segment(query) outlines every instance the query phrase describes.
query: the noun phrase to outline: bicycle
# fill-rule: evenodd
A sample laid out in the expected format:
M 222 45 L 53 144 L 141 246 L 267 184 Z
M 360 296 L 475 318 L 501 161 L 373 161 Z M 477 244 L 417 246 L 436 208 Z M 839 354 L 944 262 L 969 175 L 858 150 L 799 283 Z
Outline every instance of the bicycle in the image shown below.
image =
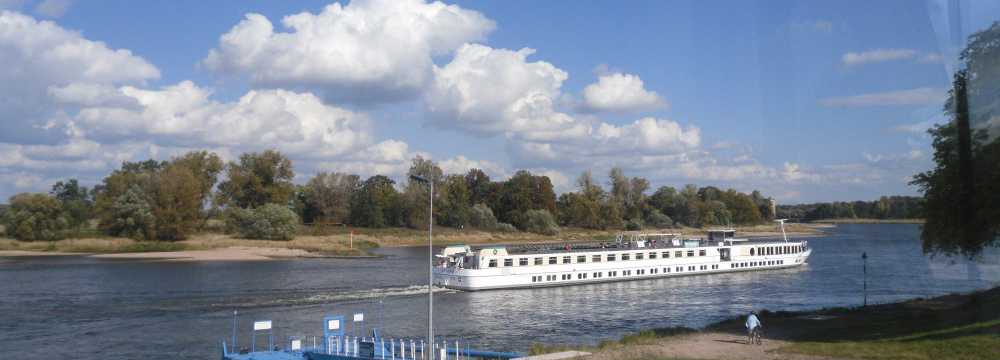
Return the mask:
M 758 326 L 751 330 L 752 331 L 748 334 L 747 345 L 752 344 L 761 345 L 762 343 L 761 327 Z

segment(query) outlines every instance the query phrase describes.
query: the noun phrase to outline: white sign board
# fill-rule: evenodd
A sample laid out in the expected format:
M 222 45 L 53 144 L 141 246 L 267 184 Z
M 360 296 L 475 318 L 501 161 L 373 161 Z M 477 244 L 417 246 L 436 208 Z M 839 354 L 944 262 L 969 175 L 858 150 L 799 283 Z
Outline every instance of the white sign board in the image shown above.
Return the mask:
M 362 313 L 355 313 L 353 316 L 353 321 L 356 322 L 360 322 L 364 321 L 364 314 Z
M 340 326 L 340 321 L 339 319 L 335 319 L 333 320 L 329 320 L 327 326 L 329 331 L 330 330 L 339 330 L 341 325 Z
M 267 321 L 255 321 L 253 326 L 253 330 L 257 331 L 258 330 L 270 330 L 272 326 L 272 322 L 269 320 Z
M 292 351 L 296 351 L 301 350 L 301 340 L 292 340 L 291 345 L 291 349 Z

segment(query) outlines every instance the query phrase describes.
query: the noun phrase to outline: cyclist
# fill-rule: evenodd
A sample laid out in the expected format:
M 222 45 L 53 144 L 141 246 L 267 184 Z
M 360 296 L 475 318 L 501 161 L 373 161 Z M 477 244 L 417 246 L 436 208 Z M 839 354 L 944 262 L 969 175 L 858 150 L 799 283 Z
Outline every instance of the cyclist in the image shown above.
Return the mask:
M 748 344 L 751 344 L 755 338 L 755 335 L 758 335 L 760 330 L 762 327 L 762 323 L 759 319 L 755 311 L 751 311 L 747 318 L 745 325 L 747 329 L 748 333 Z

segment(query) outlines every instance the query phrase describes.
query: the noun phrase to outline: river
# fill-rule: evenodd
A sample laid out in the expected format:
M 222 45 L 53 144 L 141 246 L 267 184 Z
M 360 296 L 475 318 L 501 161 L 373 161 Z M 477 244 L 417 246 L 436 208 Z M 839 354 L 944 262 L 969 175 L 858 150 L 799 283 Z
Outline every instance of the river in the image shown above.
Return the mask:
M 426 333 L 426 286 L 426 248 L 392 248 L 379 250 L 384 259 L 304 259 L 258 262 L 151 262 L 100 260 L 86 257 L 0 258 L 0 359 L 218 359 L 221 341 L 231 338 L 233 308 L 239 310 L 241 348 L 248 343 L 251 320 L 274 320 L 276 338 L 319 335 L 323 315 L 365 312 L 364 328 L 380 327 L 386 336 L 419 336 Z M 921 253 L 918 224 L 843 224 L 827 230 L 827 235 L 807 239 L 814 252 L 807 265 L 795 269 L 696 276 L 538 289 L 475 292 L 435 291 L 435 334 L 494 350 L 525 350 L 533 342 L 591 344 L 642 329 L 673 326 L 698 327 L 754 309 L 799 310 L 862 304 L 862 252 L 868 252 L 868 301 L 878 303 L 987 288 L 1000 283 L 1000 254 L 993 248 L 976 261 L 946 257 L 929 258 Z

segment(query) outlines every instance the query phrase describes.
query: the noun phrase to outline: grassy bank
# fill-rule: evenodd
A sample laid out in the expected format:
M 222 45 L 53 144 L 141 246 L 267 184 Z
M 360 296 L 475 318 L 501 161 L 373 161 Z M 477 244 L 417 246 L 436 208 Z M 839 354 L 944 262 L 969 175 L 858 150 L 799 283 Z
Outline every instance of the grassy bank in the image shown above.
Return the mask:
M 762 352 L 762 358 L 784 358 L 800 356 L 816 356 L 851 359 L 1000 359 L 1000 287 L 969 294 L 955 294 L 927 299 L 917 299 L 896 303 L 853 308 L 835 308 L 804 312 L 760 311 L 765 328 L 765 343 L 771 342 L 772 348 Z M 650 330 L 628 335 L 617 341 L 605 341 L 596 346 L 586 347 L 537 344 L 531 347 L 531 354 L 537 354 L 567 350 L 593 351 L 595 359 L 637 359 L 648 358 L 649 354 L 670 353 L 683 353 L 686 347 L 696 346 L 691 336 L 701 334 L 710 337 L 709 347 L 723 346 L 734 339 L 741 344 L 745 334 L 744 317 L 740 316 L 710 325 L 700 330 L 674 328 Z M 719 340 L 710 334 L 728 335 L 730 340 Z M 741 345 L 737 349 L 754 350 L 758 348 Z M 736 358 L 758 358 L 744 353 Z
M 923 219 L 863 219 L 824 219 L 811 221 L 812 223 L 829 224 L 922 224 L 926 221 Z
M 84 237 L 50 242 L 46 241 L 18 241 L 7 238 L 0 238 L 0 250 L 91 253 L 113 253 L 152 252 L 217 249 L 231 247 L 298 249 L 330 256 L 371 256 L 370 250 L 380 247 L 418 246 L 427 245 L 427 231 L 407 228 L 352 228 L 341 226 L 302 226 L 294 240 L 286 241 L 275 241 L 242 239 L 219 233 L 194 234 L 186 240 L 174 242 L 154 241 L 137 241 L 123 238 L 103 237 L 96 230 L 85 233 Z M 613 240 L 620 230 L 597 230 L 574 228 L 563 228 L 559 234 L 550 236 L 525 232 L 500 232 L 442 227 L 434 227 L 434 241 L 436 245 L 465 244 L 475 244 L 480 245 L 555 242 L 598 241 Z M 737 227 L 740 236 L 780 236 L 780 232 L 771 224 Z M 791 236 L 806 236 L 820 234 L 822 225 L 788 224 L 787 229 Z M 646 230 L 646 232 L 661 232 L 682 233 L 686 236 L 703 236 L 707 229 L 692 228 Z

